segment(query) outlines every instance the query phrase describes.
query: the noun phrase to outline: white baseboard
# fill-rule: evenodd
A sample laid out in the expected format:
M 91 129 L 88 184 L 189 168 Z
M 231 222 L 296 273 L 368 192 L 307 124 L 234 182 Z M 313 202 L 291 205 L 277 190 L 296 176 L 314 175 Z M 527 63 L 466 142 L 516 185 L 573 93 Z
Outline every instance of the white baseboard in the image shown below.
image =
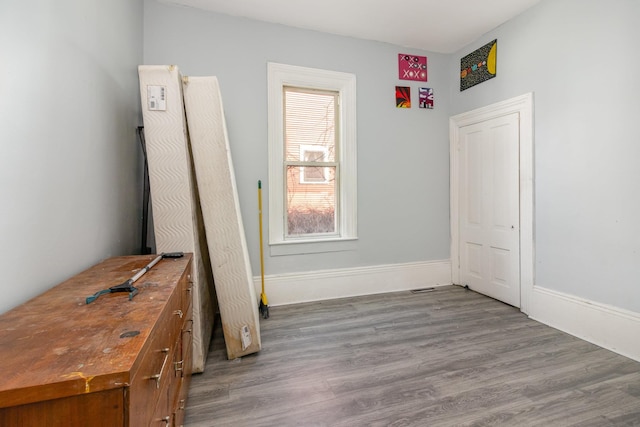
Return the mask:
M 272 275 L 265 276 L 265 290 L 270 306 L 284 305 L 348 297 L 410 290 L 428 287 L 451 285 L 451 262 L 447 260 L 410 263 Z M 538 286 L 534 286 L 532 291 L 529 317 L 542 323 L 640 362 L 640 314 Z M 261 292 L 261 277 L 253 277 L 258 296 Z
M 640 361 L 640 314 L 604 304 L 591 301 L 534 285 L 529 317 L 535 320 L 637 361 Z
M 265 276 L 265 292 L 270 306 L 275 306 L 356 296 L 411 290 L 420 288 L 442 286 L 451 284 L 451 264 L 449 260 L 423 262 L 363 267 Z M 261 294 L 261 277 L 253 277 L 257 293 Z

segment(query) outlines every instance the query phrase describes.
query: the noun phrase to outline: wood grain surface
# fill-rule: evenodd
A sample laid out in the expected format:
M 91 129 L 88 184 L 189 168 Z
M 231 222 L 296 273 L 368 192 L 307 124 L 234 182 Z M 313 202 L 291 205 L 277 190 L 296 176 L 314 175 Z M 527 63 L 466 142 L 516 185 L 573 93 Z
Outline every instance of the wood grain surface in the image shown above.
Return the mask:
M 222 426 L 640 426 L 640 363 L 634 361 L 529 319 L 517 309 L 460 287 L 448 286 L 425 293 L 402 292 L 269 308 L 271 317 L 261 322 L 263 347 L 260 353 L 232 361 L 227 360 L 221 331 L 216 329 L 204 373 L 193 377 L 187 406 L 185 427 Z
M 136 371 L 140 356 L 149 345 L 148 338 L 158 320 L 191 258 L 191 254 L 187 254 L 181 259 L 164 259 L 135 283 L 140 292 L 130 301 L 127 293 L 104 294 L 88 305 L 85 298 L 99 291 L 125 282 L 151 261 L 156 255 L 129 257 L 114 257 L 84 271 L 10 311 L 0 316 L 0 408 L 114 389 L 121 389 L 132 382 L 131 373 Z

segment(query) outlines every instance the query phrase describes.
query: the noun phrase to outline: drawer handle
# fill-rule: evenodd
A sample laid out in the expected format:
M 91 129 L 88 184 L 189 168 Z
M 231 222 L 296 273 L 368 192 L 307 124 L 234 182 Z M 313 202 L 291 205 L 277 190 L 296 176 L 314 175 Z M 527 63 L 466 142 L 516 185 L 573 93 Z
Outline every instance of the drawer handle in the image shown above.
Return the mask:
M 178 410 L 185 410 L 185 399 L 181 399 L 179 402 L 179 405 Z
M 174 362 L 174 369 L 176 372 L 181 371 L 183 371 L 184 365 L 184 360 L 180 360 L 182 361 Z
M 165 368 L 167 361 L 169 357 L 169 353 L 170 349 L 168 348 L 164 348 L 159 351 L 166 354 L 165 355 L 161 369 L 159 373 L 151 376 L 148 378 L 156 381 L 156 388 L 159 389 L 160 387 L 161 378 Z
M 166 422 L 166 426 L 170 426 L 171 422 L 171 417 L 169 416 L 165 416 L 167 417 L 163 417 L 160 421 L 164 422 L 165 424 Z
M 180 318 L 181 320 L 184 315 L 185 314 L 181 311 L 183 310 L 176 310 L 172 313 L 175 315 L 178 315 Z
M 183 329 L 182 331 L 183 335 L 185 333 L 191 334 L 192 333 L 192 329 L 193 321 L 194 320 L 190 319 L 186 321 L 191 323 L 191 327 L 190 327 L 187 329 Z

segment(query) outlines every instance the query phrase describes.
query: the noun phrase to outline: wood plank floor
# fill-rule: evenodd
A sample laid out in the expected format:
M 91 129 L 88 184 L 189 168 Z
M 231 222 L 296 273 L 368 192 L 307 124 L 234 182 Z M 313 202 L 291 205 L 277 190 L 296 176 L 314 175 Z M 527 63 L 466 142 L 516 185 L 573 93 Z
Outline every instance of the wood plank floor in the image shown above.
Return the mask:
M 407 292 L 352 298 L 270 308 L 271 318 L 261 321 L 263 349 L 260 353 L 232 361 L 227 361 L 221 330 L 216 330 L 204 373 L 193 376 L 187 405 L 185 426 L 494 426 L 640 426 L 640 363 L 634 361 L 531 320 L 517 309 L 463 288 L 448 285 L 426 293 L 414 294 Z

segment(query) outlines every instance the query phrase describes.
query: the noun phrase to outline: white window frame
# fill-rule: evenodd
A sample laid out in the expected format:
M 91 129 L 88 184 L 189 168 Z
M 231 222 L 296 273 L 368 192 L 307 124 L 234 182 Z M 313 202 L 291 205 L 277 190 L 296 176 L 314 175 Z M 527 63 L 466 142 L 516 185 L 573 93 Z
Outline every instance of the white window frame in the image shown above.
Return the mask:
M 269 242 L 271 255 L 281 255 L 335 251 L 353 249 L 346 242 L 353 242 L 357 237 L 357 172 L 356 131 L 356 78 L 354 74 L 268 62 L 267 66 L 268 72 L 268 101 L 269 201 Z M 337 190 L 339 211 L 337 228 L 341 232 L 328 236 L 303 236 L 295 238 L 286 238 L 285 194 L 286 188 L 284 166 L 284 111 L 283 88 L 286 86 L 335 91 L 339 93 L 339 104 L 338 155 L 341 172 Z

